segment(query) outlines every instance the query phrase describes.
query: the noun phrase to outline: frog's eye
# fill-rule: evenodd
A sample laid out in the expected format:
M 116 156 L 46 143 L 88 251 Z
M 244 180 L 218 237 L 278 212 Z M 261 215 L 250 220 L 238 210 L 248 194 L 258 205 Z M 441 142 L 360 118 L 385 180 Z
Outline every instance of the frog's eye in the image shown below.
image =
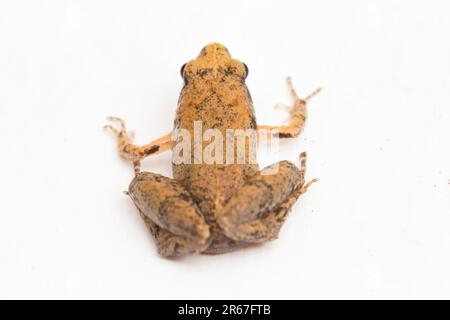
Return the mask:
M 248 66 L 244 63 L 243 63 L 245 71 L 244 79 L 247 78 L 248 74 L 249 74 L 249 70 Z
M 187 63 L 183 64 L 180 70 L 181 77 L 184 78 L 184 71 L 186 64 Z

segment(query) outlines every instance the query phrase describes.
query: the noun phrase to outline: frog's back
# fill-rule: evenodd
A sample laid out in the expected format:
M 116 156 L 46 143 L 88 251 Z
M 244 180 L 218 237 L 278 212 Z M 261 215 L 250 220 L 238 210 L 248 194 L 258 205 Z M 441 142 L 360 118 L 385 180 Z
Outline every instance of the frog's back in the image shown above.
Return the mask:
M 184 70 L 185 84 L 180 96 L 175 122 L 175 129 L 183 129 L 189 133 L 191 150 L 190 163 L 174 164 L 173 169 L 174 178 L 182 182 L 196 201 L 200 209 L 210 224 L 214 224 L 215 217 L 224 203 L 243 183 L 247 175 L 256 170 L 255 165 L 248 164 L 226 164 L 226 139 L 227 129 L 237 130 L 257 129 L 252 102 L 244 81 L 245 77 L 241 72 L 247 72 L 239 61 L 230 59 L 227 51 L 223 54 L 228 55 L 228 61 L 218 65 L 221 58 L 217 56 L 224 47 L 217 47 L 216 57 L 213 52 L 202 52 L 198 58 L 188 63 Z M 223 164 L 208 164 L 208 160 L 203 158 L 203 153 L 208 154 L 205 148 L 212 143 L 218 144 L 216 140 L 219 132 L 222 140 L 222 157 Z M 207 141 L 201 138 L 208 129 L 215 129 L 214 137 Z M 200 136 L 201 149 L 194 145 L 196 134 Z M 203 61 L 205 57 L 217 59 L 214 61 Z M 181 156 L 174 149 L 173 157 Z M 199 149 L 203 159 L 199 159 L 199 153 Z
M 240 129 L 244 130 L 256 128 L 254 113 L 251 101 L 244 84 L 240 86 L 230 81 L 211 82 L 199 88 L 190 88 L 188 83 L 181 95 L 175 122 L 175 129 L 183 129 L 189 131 L 191 150 L 190 163 L 184 163 L 174 166 L 174 178 L 182 182 L 191 193 L 194 198 L 202 199 L 199 205 L 207 218 L 214 213 L 241 185 L 252 166 L 245 164 L 226 164 L 226 137 L 227 129 Z M 200 133 L 200 138 L 209 129 L 215 129 L 217 134 L 219 133 L 222 138 L 222 164 L 212 163 L 204 158 L 203 154 L 209 144 L 214 143 L 216 138 L 206 141 L 201 138 L 201 148 L 195 145 L 194 137 Z M 180 156 L 175 151 L 172 156 Z M 202 154 L 199 160 L 198 154 Z M 200 149 L 200 153 L 195 152 Z

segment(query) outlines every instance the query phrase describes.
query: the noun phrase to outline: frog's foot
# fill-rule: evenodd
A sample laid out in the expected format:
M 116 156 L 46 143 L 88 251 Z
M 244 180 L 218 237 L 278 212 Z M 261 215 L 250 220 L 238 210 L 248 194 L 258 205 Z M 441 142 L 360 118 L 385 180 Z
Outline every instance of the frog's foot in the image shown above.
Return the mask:
M 134 134 L 135 133 L 126 131 L 125 121 L 120 118 L 116 117 L 107 117 L 108 120 L 117 124 L 119 128 L 117 128 L 112 125 L 105 125 L 104 128 L 109 130 L 116 135 L 119 152 L 121 157 L 132 162 L 135 168 L 135 172 L 139 172 L 140 164 L 141 160 L 150 155 L 157 154 L 170 149 L 172 142 L 172 138 L 171 133 L 168 134 L 143 146 L 138 146 L 133 144 Z
M 301 194 L 305 192 L 310 185 L 316 181 L 314 180 L 304 185 L 305 164 L 306 154 L 303 154 L 302 159 L 303 163 L 299 168 L 293 164 L 287 161 L 282 161 L 264 169 L 258 174 L 250 178 L 246 183 L 227 203 L 224 208 L 221 216 L 219 217 L 218 222 L 226 236 L 236 241 L 240 241 L 252 243 L 259 243 L 269 241 L 277 238 L 280 230 L 287 216 L 293 205 Z M 273 172 L 278 167 L 276 174 L 266 174 L 269 172 Z
M 129 194 L 154 237 L 160 254 L 165 257 L 170 257 L 179 256 L 191 253 L 201 252 L 207 248 L 210 240 L 210 230 L 198 208 L 185 188 L 177 181 L 158 174 L 147 172 L 141 172 L 136 175 L 129 187 Z
M 124 120 L 120 118 L 116 117 L 107 117 L 108 121 L 118 124 L 118 129 L 112 125 L 105 125 L 104 128 L 111 131 L 117 138 L 118 147 L 120 155 L 125 159 L 133 161 L 137 161 L 141 159 L 137 151 L 137 147 L 132 144 L 134 137 L 134 132 L 127 132 L 126 127 Z
M 300 172 L 303 180 L 304 182 L 306 171 L 306 164 L 307 154 L 306 152 L 302 152 L 299 156 L 300 167 L 299 165 Z M 301 187 L 297 188 L 297 192 L 299 192 L 299 196 L 300 195 L 306 192 L 311 185 L 319 181 L 319 179 L 315 178 L 306 183 L 304 183 Z
M 266 125 L 258 126 L 258 130 L 274 130 L 278 131 L 278 136 L 281 138 L 290 138 L 297 137 L 302 131 L 304 127 L 307 116 L 307 110 L 306 106 L 310 99 L 316 95 L 321 91 L 321 88 L 316 89 L 313 93 L 309 94 L 306 98 L 302 99 L 298 96 L 292 84 L 292 80 L 288 76 L 287 80 L 291 95 L 294 101 L 293 105 L 290 107 L 282 105 L 276 105 L 275 108 L 280 109 L 284 109 L 288 111 L 291 119 L 288 125 L 280 126 L 270 126 Z

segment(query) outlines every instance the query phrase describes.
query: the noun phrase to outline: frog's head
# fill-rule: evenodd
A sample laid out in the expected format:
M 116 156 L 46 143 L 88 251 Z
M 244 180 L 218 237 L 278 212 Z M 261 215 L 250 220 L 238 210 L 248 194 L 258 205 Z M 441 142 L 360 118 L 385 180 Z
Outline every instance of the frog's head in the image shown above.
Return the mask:
M 204 47 L 196 59 L 190 61 L 182 66 L 181 71 L 181 75 L 187 83 L 191 79 L 202 79 L 222 77 L 226 75 L 243 81 L 248 74 L 248 69 L 246 65 L 238 60 L 232 59 L 226 47 L 218 43 L 211 43 Z

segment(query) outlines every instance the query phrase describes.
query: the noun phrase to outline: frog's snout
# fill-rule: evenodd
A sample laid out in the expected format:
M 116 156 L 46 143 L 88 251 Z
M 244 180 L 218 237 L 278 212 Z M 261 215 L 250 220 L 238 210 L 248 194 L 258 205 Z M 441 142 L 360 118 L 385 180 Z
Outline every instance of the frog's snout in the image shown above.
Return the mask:
M 207 45 L 200 51 L 199 57 L 210 57 L 214 56 L 224 58 L 229 58 L 231 57 L 227 48 L 223 45 L 219 43 L 211 43 Z

